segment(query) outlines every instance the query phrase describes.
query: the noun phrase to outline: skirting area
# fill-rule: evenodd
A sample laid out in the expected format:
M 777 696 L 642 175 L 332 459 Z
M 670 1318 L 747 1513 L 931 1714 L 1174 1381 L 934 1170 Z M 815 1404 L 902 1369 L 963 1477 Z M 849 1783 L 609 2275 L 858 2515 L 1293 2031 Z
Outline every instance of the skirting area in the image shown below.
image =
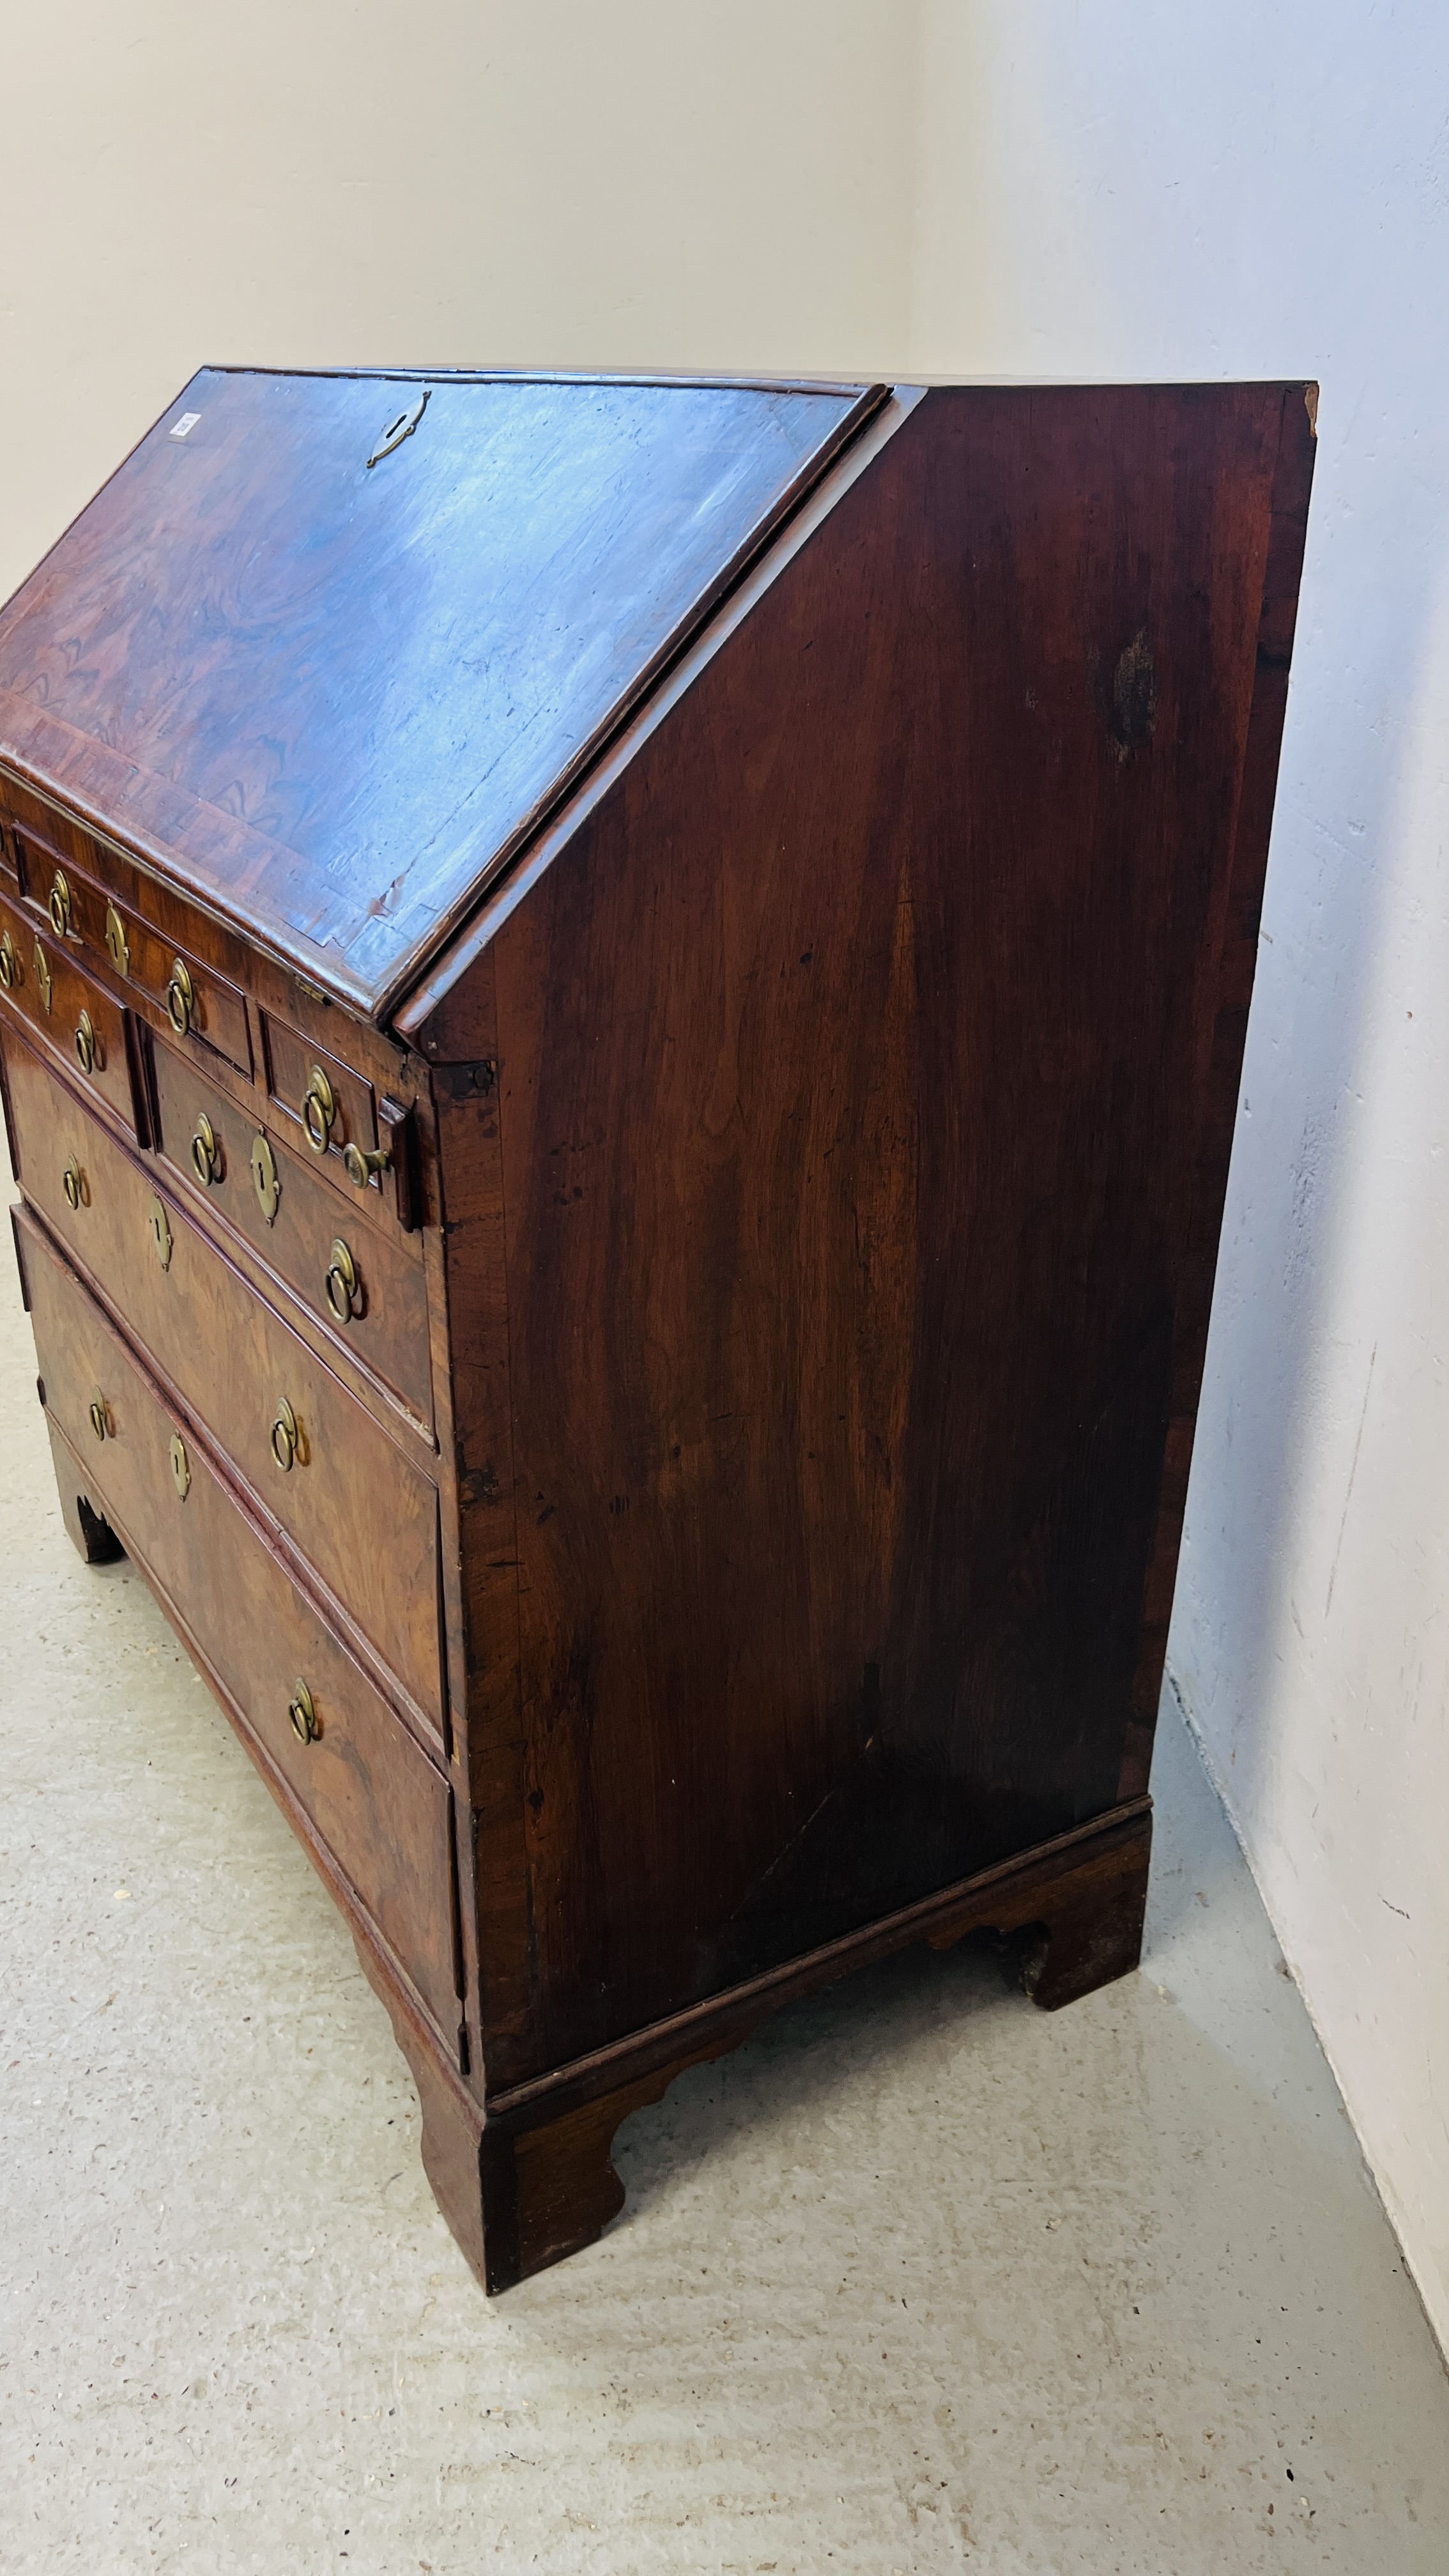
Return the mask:
M 414 2094 L 341 1920 L 130 1566 L 84 1569 L 62 1531 L 19 1298 L 7 1269 L 0 1312 L 1 2134 L 5 2183 L 0 2461 L 5 2565 L 17 2575 L 367 2571 L 858 2571 L 858 2576 L 1218 2576 L 1274 2568 L 1441 2576 L 1449 2517 L 1449 2386 L 1307 2020 L 1222 1816 L 1170 1709 L 1159 1736 L 1154 1880 L 1144 1972 L 1051 2016 L 1006 1989 L 988 1952 L 913 1953 L 789 2008 L 730 2059 L 694 2070 L 619 2135 L 626 2214 L 597 2247 L 488 2304 L 434 2207 L 418 2158 Z

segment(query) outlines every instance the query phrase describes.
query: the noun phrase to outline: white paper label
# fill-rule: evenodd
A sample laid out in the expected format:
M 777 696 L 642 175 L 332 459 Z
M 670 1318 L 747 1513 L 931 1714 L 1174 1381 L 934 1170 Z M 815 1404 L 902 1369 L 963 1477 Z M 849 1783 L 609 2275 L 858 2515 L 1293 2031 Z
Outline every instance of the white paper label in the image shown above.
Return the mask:
M 182 416 L 169 435 L 174 439 L 185 439 L 197 424 L 201 415 L 195 412 L 188 412 Z

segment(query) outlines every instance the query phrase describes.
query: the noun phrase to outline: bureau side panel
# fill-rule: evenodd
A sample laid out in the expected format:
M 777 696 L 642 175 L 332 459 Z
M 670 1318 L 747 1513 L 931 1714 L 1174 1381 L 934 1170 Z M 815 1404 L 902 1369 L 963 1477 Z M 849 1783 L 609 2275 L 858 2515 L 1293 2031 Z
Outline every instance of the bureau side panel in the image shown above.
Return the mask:
M 519 1617 L 518 1705 L 494 1716 L 500 1888 L 528 1939 L 527 1978 L 489 2050 L 491 2086 L 586 2050 L 1103 1813 L 1140 1746 L 1157 1637 L 1142 1645 L 1170 1422 L 1188 1438 L 1222 1202 L 1222 1115 L 1230 1117 L 1246 997 L 1241 930 L 1261 881 L 1267 808 L 1240 839 L 1285 393 L 1266 386 L 930 394 L 714 658 L 494 938 Z M 1177 1547 L 1174 1523 L 1153 1567 L 1160 1627 Z

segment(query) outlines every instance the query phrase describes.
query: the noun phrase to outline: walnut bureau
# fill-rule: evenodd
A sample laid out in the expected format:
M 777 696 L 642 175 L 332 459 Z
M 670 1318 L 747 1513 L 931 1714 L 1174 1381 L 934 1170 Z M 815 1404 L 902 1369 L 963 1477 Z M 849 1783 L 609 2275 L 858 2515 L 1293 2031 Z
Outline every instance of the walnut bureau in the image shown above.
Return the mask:
M 1010 1937 L 1039 2004 L 1064 2003 L 1137 1960 L 1150 1838 L 1148 1776 L 1246 1025 L 1312 469 L 1314 388 L 1288 384 L 1033 389 L 203 371 L 0 614 L 0 1033 L 18 1251 L 66 1526 L 87 1557 L 134 1556 L 344 1911 L 419 2086 L 427 2170 L 453 2230 L 490 2291 L 590 2242 L 623 2201 L 609 2153 L 620 2120 L 783 2001 L 905 1943 Z

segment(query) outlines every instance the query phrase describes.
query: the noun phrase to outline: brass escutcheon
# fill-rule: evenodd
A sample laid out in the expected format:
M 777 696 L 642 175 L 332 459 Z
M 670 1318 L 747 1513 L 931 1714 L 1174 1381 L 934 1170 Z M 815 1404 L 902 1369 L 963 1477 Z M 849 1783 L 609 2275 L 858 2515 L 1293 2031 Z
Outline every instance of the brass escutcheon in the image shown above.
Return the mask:
M 308 1083 L 302 1099 L 301 1114 L 308 1141 L 314 1151 L 322 1155 L 328 1150 L 332 1128 L 337 1116 L 336 1102 L 328 1077 L 320 1066 L 314 1065 L 310 1071 Z
M 300 1433 L 296 1415 L 289 1401 L 283 1397 L 278 1403 L 270 1428 L 270 1443 L 274 1459 L 283 1472 L 290 1472 L 299 1452 Z
M 105 944 L 113 964 L 120 976 L 129 977 L 130 957 L 127 935 L 123 921 L 114 903 L 108 903 L 105 922 Z
M 345 1240 L 339 1238 L 332 1241 L 324 1284 L 327 1305 L 338 1322 L 346 1325 L 361 1309 L 361 1282 L 352 1253 Z
M 75 1035 L 75 1050 L 82 1069 L 88 1076 L 104 1062 L 103 1053 L 88 1011 L 82 1008 Z
M 162 1270 L 169 1270 L 173 1249 L 173 1239 L 165 1206 L 162 1200 L 154 1192 L 150 1198 L 148 1208 L 148 1224 Z
M 281 1191 L 281 1185 L 271 1144 L 264 1132 L 258 1132 L 251 1145 L 250 1160 L 255 1192 L 264 1217 L 269 1226 L 275 1222 Z
M 343 1153 L 344 1169 L 350 1181 L 359 1189 L 365 1189 L 373 1179 L 390 1167 L 392 1149 L 365 1150 L 354 1142 L 349 1142 Z
M 97 1388 L 93 1393 L 88 1409 L 89 1421 L 97 1440 L 103 1442 L 110 1434 L 110 1424 L 107 1404 L 103 1393 Z
M 10 931 L 6 929 L 0 935 L 0 984 L 6 991 L 13 991 L 21 979 L 21 967 Z
M 47 907 L 51 925 L 57 937 L 63 940 L 68 935 L 71 924 L 72 899 L 68 882 L 63 872 L 57 870 L 53 876 Z
M 184 1501 L 189 1491 L 191 1480 L 191 1474 L 187 1449 L 181 1434 L 177 1432 L 172 1435 L 169 1447 L 169 1454 L 172 1477 L 177 1496 Z
M 38 938 L 34 944 L 33 963 L 36 980 L 44 1011 L 49 1014 L 51 1010 L 53 989 L 51 972 L 47 958 Z
M 190 1147 L 191 1158 L 196 1175 L 204 1187 L 222 1179 L 224 1167 L 222 1151 L 208 1117 L 203 1113 L 198 1116 Z
M 300 1678 L 296 1681 L 288 1706 L 289 1721 L 299 1741 L 304 1745 L 319 1738 L 322 1730 L 310 1692 L 305 1682 Z
M 175 1032 L 183 1036 L 189 1033 L 192 1023 L 194 1004 L 194 992 L 191 978 L 184 960 L 178 956 L 173 959 L 172 972 L 166 988 L 165 1000 L 168 1016 Z
M 90 1195 L 87 1180 L 76 1156 L 72 1154 L 66 1162 L 62 1179 L 63 1193 L 70 1208 L 74 1211 L 89 1203 Z

